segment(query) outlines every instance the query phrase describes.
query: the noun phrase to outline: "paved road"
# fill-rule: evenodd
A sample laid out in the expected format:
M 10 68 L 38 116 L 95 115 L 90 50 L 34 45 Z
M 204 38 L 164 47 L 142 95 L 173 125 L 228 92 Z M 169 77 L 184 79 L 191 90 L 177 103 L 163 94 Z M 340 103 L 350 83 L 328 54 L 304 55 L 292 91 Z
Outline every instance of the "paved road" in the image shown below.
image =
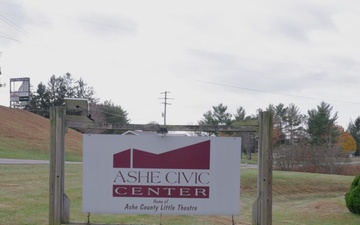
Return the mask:
M 256 168 L 259 166 L 256 164 L 241 164 L 241 169 L 245 169 Z
M 24 164 L 22 165 L 29 164 L 49 164 L 49 160 L 36 160 L 18 159 L 6 159 L 0 158 L 0 164 Z M 82 162 L 64 162 L 67 164 L 82 164 Z

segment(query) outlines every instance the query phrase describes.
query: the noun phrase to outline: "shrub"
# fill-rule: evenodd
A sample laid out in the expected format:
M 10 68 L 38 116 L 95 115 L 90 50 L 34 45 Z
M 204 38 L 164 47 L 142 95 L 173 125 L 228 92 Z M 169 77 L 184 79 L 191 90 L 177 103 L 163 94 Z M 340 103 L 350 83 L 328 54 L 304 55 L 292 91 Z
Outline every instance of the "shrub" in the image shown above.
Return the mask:
M 357 175 L 351 184 L 350 189 L 345 195 L 345 197 L 346 205 L 350 212 L 354 213 L 355 214 L 360 214 L 360 175 Z
M 350 160 L 346 152 L 335 146 L 319 146 L 307 144 L 306 142 L 302 142 L 295 145 L 282 145 L 275 148 L 273 157 L 274 159 L 274 169 L 283 170 L 293 171 L 308 172 L 317 173 L 338 174 L 342 174 L 345 170 L 345 168 Z

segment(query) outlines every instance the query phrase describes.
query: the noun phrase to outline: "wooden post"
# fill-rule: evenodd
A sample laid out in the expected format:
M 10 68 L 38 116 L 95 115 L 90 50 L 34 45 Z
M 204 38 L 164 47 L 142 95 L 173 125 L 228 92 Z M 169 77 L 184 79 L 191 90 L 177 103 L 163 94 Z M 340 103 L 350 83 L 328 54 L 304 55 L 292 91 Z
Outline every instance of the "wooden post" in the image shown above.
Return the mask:
M 65 154 L 65 107 L 52 107 L 50 110 L 50 164 L 49 189 L 49 225 L 60 225 L 62 222 L 67 223 L 69 222 L 69 201 L 64 193 L 64 176 Z
M 268 112 L 260 112 L 259 117 L 259 146 L 258 169 L 258 183 L 257 198 L 253 205 L 253 209 L 252 222 L 253 225 L 272 225 L 272 171 L 273 159 L 272 142 L 273 122 L 273 118 L 272 113 Z

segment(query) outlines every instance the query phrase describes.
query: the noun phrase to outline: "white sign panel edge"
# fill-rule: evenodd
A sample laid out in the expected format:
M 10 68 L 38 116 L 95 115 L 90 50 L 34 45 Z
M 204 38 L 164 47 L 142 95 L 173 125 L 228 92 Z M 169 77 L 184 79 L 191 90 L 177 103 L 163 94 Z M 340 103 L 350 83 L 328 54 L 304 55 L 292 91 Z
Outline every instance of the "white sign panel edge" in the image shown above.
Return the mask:
M 241 139 L 232 137 L 186 137 L 150 135 L 146 136 L 124 135 L 103 135 L 85 134 L 83 144 L 83 189 L 82 212 L 87 213 L 112 214 L 166 214 L 189 215 L 238 215 L 240 211 L 240 172 L 241 150 Z

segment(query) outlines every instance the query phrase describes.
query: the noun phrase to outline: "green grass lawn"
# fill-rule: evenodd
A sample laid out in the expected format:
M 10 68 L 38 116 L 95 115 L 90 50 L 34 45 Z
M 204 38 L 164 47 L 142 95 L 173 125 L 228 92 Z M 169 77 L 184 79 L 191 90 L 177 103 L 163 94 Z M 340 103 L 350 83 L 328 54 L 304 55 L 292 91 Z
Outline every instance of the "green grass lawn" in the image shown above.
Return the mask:
M 243 153 L 242 152 L 241 159 L 241 163 L 244 164 L 257 164 L 258 162 L 258 154 L 252 153 L 251 155 L 251 159 L 247 159 L 247 155 Z
M 344 194 L 348 189 L 354 177 L 350 176 L 329 175 L 273 171 L 273 225 L 291 224 L 316 225 L 360 225 L 360 216 L 350 214 L 345 205 Z M 48 187 L 49 165 L 0 165 L 0 225 L 37 224 L 48 224 Z M 133 215 L 90 215 L 90 221 L 94 223 L 133 224 L 206 224 L 232 224 L 230 216 L 187 216 Z M 70 221 L 87 222 L 87 215 L 81 212 L 82 165 L 66 165 L 65 191 L 71 202 Z M 257 169 L 241 169 L 241 187 L 240 216 L 234 216 L 235 224 L 251 224 L 251 209 L 256 197 Z
M 0 138 L 0 158 L 19 159 L 25 159 L 44 160 L 48 160 L 49 158 L 49 154 L 48 150 L 50 147 L 46 150 L 42 150 L 38 148 L 33 147 L 32 145 L 26 146 L 26 142 L 17 141 L 16 144 L 11 144 L 10 146 L 9 141 L 7 141 L 1 142 L 3 140 Z M 68 151 L 66 148 L 65 153 L 65 160 L 68 161 L 73 161 L 77 162 L 82 161 L 82 151 Z

